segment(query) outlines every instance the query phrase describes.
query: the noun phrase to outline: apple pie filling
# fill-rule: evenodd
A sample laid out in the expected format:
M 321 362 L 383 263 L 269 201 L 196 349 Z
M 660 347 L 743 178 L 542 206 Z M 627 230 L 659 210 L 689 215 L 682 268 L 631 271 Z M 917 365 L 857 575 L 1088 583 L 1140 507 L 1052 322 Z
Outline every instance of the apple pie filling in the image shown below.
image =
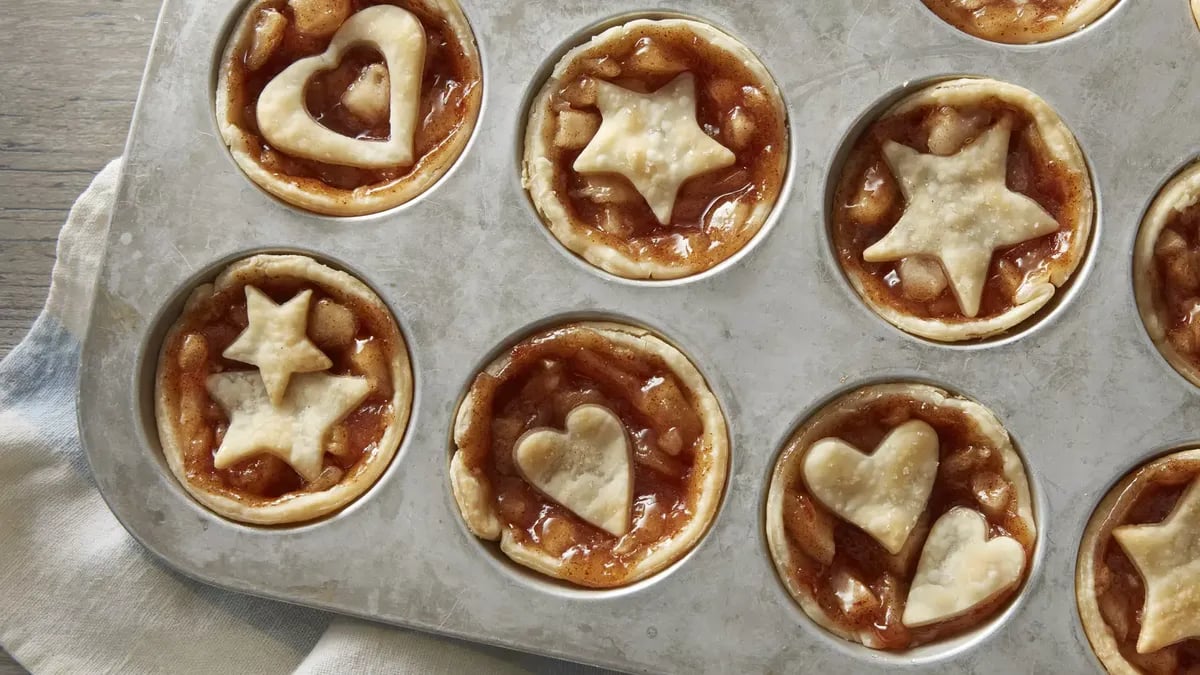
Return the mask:
M 1116 4 L 1117 0 L 923 0 L 926 6 L 943 19 L 960 30 L 980 38 L 996 42 L 1015 44 L 1037 43 L 1060 38 L 1075 32 L 1100 18 Z
M 157 379 L 158 422 L 169 464 L 190 492 L 219 513 L 250 522 L 272 522 L 281 513 L 302 509 L 304 518 L 315 517 L 348 490 L 364 491 L 390 461 L 407 420 L 411 383 L 405 343 L 388 309 L 359 281 L 299 256 L 258 256 L 232 265 L 215 282 L 196 289 L 162 347 Z
M 564 56 L 532 105 L 526 139 L 524 179 L 536 207 L 556 237 L 572 251 L 611 273 L 634 278 L 671 278 L 693 274 L 712 267 L 743 247 L 759 231 L 779 196 L 785 172 L 789 142 L 784 107 L 777 87 L 758 59 L 736 40 L 703 23 L 681 20 L 638 20 L 607 30 Z
M 476 377 L 458 412 L 451 474 L 454 492 L 470 530 L 481 538 L 501 541 L 502 550 L 513 559 L 540 572 L 589 588 L 625 585 L 667 566 L 693 546 L 707 527 L 720 500 L 728 458 L 724 423 L 715 400 L 692 365 L 673 348 L 642 330 L 616 325 L 583 323 L 548 330 L 521 341 Z
M 1049 107 L 1025 89 L 989 80 L 958 80 L 939 84 L 910 96 L 870 125 L 855 142 L 842 166 L 832 207 L 831 233 L 838 258 L 848 278 L 870 306 L 901 329 L 936 340 L 949 341 L 996 335 L 1024 321 L 1047 303 L 1075 271 L 1089 243 L 1093 209 L 1089 175 L 1074 140 Z
M 229 44 L 220 75 L 217 106 L 223 134 L 240 166 L 261 186 L 282 199 L 323 214 L 350 215 L 375 212 L 408 201 L 432 185 L 460 154 L 475 124 L 482 98 L 481 65 L 469 26 L 455 0 L 257 0 L 245 13 Z
M 831 632 L 875 649 L 902 650 L 962 634 L 990 620 L 1012 601 L 1024 583 L 1037 541 L 1029 491 L 1021 461 L 996 419 L 978 404 L 953 397 L 926 385 L 869 386 L 836 400 L 807 421 L 786 446 L 776 466 L 768 495 L 767 533 L 776 568 L 789 591 L 809 616 Z
M 1081 546 L 1077 577 L 1077 592 L 1081 614 L 1089 640 L 1110 672 L 1161 675 L 1195 672 L 1200 666 L 1200 591 L 1195 587 L 1200 578 L 1192 569 L 1200 565 L 1200 551 L 1195 550 L 1200 532 L 1200 453 L 1191 449 L 1156 460 L 1130 473 L 1111 490 L 1093 514 Z

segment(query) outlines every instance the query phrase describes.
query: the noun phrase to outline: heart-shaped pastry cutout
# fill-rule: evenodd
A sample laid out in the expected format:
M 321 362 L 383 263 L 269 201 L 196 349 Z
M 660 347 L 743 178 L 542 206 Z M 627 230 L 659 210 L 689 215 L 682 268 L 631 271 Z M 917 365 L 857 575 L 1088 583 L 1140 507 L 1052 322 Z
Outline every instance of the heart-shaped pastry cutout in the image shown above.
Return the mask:
M 804 479 L 813 495 L 836 514 L 870 534 L 893 555 L 900 552 L 926 506 L 936 477 L 938 464 L 938 439 L 935 429 L 921 420 L 911 420 L 893 429 L 869 456 L 839 438 L 824 438 L 813 444 L 805 457 L 803 468 Z
M 616 536 L 622 536 L 629 531 L 633 492 L 632 460 L 625 427 L 616 415 L 602 406 L 587 404 L 574 408 L 565 419 L 566 433 L 551 429 L 534 429 L 523 435 L 514 446 L 513 455 L 515 463 L 524 478 L 537 489 L 587 522 Z
M 902 620 L 903 624 L 910 627 L 919 627 L 952 619 L 1012 588 L 1019 582 L 1026 559 L 1025 549 L 1014 539 L 1005 535 L 987 539 L 988 525 L 984 516 L 975 510 L 956 506 L 938 519 L 929 533 L 911 586 Z
M 324 53 L 297 61 L 276 76 L 261 92 L 256 111 L 259 129 L 270 145 L 292 155 L 326 163 L 364 168 L 383 168 L 412 165 L 426 42 L 424 30 L 417 18 L 406 10 L 390 5 L 377 5 L 362 10 L 345 21 Z M 348 49 L 362 45 L 372 45 L 384 56 L 390 84 L 389 111 L 390 134 L 387 141 L 358 139 L 335 132 L 314 119 L 305 105 L 305 89 L 310 79 L 318 72 L 336 67 Z

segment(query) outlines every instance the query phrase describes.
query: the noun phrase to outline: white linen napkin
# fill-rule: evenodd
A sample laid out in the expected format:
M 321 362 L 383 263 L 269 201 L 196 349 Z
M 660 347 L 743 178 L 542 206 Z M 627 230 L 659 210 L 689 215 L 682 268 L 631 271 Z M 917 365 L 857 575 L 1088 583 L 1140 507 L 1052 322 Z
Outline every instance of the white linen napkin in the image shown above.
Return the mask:
M 449 673 L 599 672 L 582 666 L 406 631 L 216 589 L 194 582 L 166 568 L 132 539 L 106 507 L 93 482 L 81 448 L 76 427 L 75 396 L 80 342 L 86 328 L 121 163 L 114 159 L 75 204 L 61 233 L 48 302 L 27 337 L 0 365 L 0 646 L 33 673 L 370 673 L 430 674 Z

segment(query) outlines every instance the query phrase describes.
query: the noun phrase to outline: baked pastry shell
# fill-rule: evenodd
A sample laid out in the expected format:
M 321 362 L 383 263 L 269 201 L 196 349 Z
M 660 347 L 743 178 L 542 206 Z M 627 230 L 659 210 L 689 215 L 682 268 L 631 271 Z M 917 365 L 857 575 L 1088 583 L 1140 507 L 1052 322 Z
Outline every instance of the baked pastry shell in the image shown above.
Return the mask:
M 415 174 L 408 174 L 398 184 L 381 188 L 366 186 L 348 190 L 328 186 L 316 191 L 305 188 L 286 175 L 277 174 L 265 168 L 255 160 L 259 143 L 230 118 L 230 85 L 227 65 L 254 32 L 253 14 L 264 4 L 264 0 L 252 0 L 234 23 L 217 67 L 215 110 L 217 126 L 234 162 L 251 181 L 271 195 L 290 205 L 322 215 L 341 217 L 372 215 L 403 205 L 421 196 L 447 175 L 464 153 L 476 132 L 483 99 L 483 67 L 473 31 L 457 0 L 422 0 L 426 6 L 441 11 L 458 39 L 459 48 L 478 68 L 480 91 L 470 98 L 462 126 L 441 145 L 432 151 L 437 156 Z M 428 155 L 413 160 L 424 161 Z
M 1040 549 L 1040 533 L 1036 523 L 1034 502 L 1023 459 L 1017 451 L 1004 427 L 991 411 L 979 403 L 952 394 L 936 386 L 920 383 L 883 383 L 863 386 L 835 397 L 806 418 L 788 437 L 772 471 L 765 504 L 765 532 L 772 563 L 782 584 L 804 613 L 819 626 L 837 637 L 872 648 L 873 637 L 869 630 L 854 632 L 840 627 L 805 587 L 793 580 L 790 570 L 795 567 L 783 518 L 784 498 L 788 488 L 800 478 L 804 458 L 812 444 L 828 435 L 825 430 L 829 423 L 851 416 L 874 402 L 891 398 L 906 398 L 941 408 L 952 408 L 961 412 L 1002 453 L 1004 477 L 1014 486 L 1017 502 L 1017 514 L 1025 523 L 1036 542 L 1034 555 L 1026 562 L 1024 582 L 1014 595 L 1019 596 L 1027 586 Z M 962 639 L 964 634 L 919 646 L 908 652 L 920 651 Z M 984 619 L 968 635 L 997 623 L 1003 615 L 1003 611 Z M 881 655 L 897 654 L 892 652 L 876 652 Z
M 524 136 L 521 181 L 537 213 L 554 238 L 571 252 L 597 268 L 619 277 L 634 280 L 669 280 L 695 276 L 723 266 L 751 249 L 764 233 L 768 221 L 783 200 L 790 183 L 786 165 L 790 162 L 791 144 L 786 107 L 776 82 L 759 58 L 742 42 L 707 23 L 689 18 L 637 18 L 604 30 L 565 53 L 556 63 L 550 75 L 529 104 Z M 605 44 L 619 42 L 623 37 L 648 25 L 685 28 L 707 42 L 723 49 L 738 59 L 768 93 L 785 128 L 785 151 L 780 153 L 779 173 L 784 179 L 776 196 L 756 202 L 742 226 L 756 231 L 741 248 L 711 267 L 637 259 L 588 235 L 588 228 L 573 221 L 562 199 L 555 192 L 556 167 L 549 157 L 551 149 L 547 131 L 555 121 L 548 104 L 552 95 L 560 89 L 569 67 L 588 51 Z
M 1075 571 L 1075 589 L 1077 609 L 1087 638 L 1097 658 L 1112 675 L 1141 675 L 1142 671 L 1130 663 L 1122 656 L 1116 640 L 1101 613 L 1095 593 L 1095 564 L 1094 553 L 1102 535 L 1105 521 L 1125 490 L 1133 481 L 1141 469 L 1173 460 L 1184 459 L 1191 461 L 1200 461 L 1200 448 L 1191 448 L 1169 453 L 1131 467 L 1119 480 L 1110 487 L 1092 512 L 1084 531 L 1079 548 Z
M 682 352 L 647 329 L 609 321 L 583 321 L 562 324 L 590 329 L 618 345 L 661 358 L 695 399 L 712 468 L 704 475 L 691 519 L 670 537 L 658 541 L 649 555 L 633 564 L 619 587 L 626 587 L 660 572 L 679 561 L 698 545 L 713 523 L 723 501 L 730 461 L 730 442 L 724 413 L 700 371 Z M 471 387 L 456 410 L 453 432 L 453 449 L 449 470 L 452 495 L 468 531 L 478 539 L 499 542 L 499 550 L 515 563 L 551 578 L 567 581 L 563 576 L 563 564 L 560 559 L 516 540 L 501 521 L 494 502 L 488 499 L 489 486 L 483 486 L 466 465 L 459 449 L 472 419 L 472 402 L 475 390 Z M 509 358 L 506 350 L 481 370 L 494 375 L 502 370 Z M 553 330 L 556 326 L 547 326 L 544 330 Z
M 1023 324 L 1049 305 L 1056 295 L 1068 293 L 1067 284 L 1079 283 L 1076 273 L 1092 248 L 1092 231 L 1095 219 L 1095 200 L 1090 169 L 1075 137 L 1055 110 L 1037 94 L 1017 85 L 988 78 L 965 77 L 936 82 L 923 87 L 890 106 L 880 115 L 864 120 L 858 132 L 845 140 L 848 147 L 855 144 L 870 125 L 879 120 L 930 105 L 965 106 L 993 96 L 1030 113 L 1047 149 L 1057 160 L 1079 176 L 1083 186 L 1083 194 L 1077 215 L 1078 236 L 1065 265 L 1045 283 L 1030 286 L 1021 303 L 996 316 L 956 321 L 950 321 L 914 316 L 870 297 L 862 280 L 843 266 L 830 232 L 831 247 L 837 265 L 863 302 L 880 317 L 906 333 L 937 342 L 950 343 L 997 337 Z M 828 208 L 831 215 L 836 184 L 831 185 Z M 833 181 L 841 181 L 842 167 L 830 175 Z
M 1177 174 L 1159 191 L 1142 220 L 1135 243 L 1133 265 L 1134 294 L 1139 314 L 1147 333 L 1161 354 L 1176 371 L 1194 385 L 1200 387 L 1200 368 L 1172 346 L 1160 316 L 1161 304 L 1156 294 L 1161 282 L 1155 259 L 1155 247 L 1161 233 L 1175 213 L 1195 207 L 1200 201 L 1200 161 L 1196 161 Z
M 182 330 L 177 318 L 165 336 L 160 347 L 155 378 L 154 407 L 159 440 L 168 468 L 189 495 L 217 514 L 231 520 L 257 525 L 286 525 L 307 522 L 329 515 L 357 500 L 375 484 L 393 461 L 407 428 L 413 400 L 413 377 L 406 343 L 402 331 L 396 326 L 397 343 L 393 345 L 390 361 L 390 373 L 394 390 L 391 401 L 393 416 L 377 443 L 377 450 L 366 466 L 350 474 L 331 488 L 318 492 L 286 495 L 263 504 L 254 505 L 198 487 L 188 480 L 183 456 L 187 440 L 180 437 L 172 420 L 173 412 L 167 401 L 165 380 L 167 347 Z M 330 268 L 306 256 L 259 254 L 235 262 L 225 267 L 212 283 L 199 285 L 186 300 L 180 318 L 212 291 L 265 276 L 299 278 L 327 287 L 332 287 L 362 303 L 384 312 L 395 322 L 394 316 L 377 294 L 364 283 L 350 274 Z

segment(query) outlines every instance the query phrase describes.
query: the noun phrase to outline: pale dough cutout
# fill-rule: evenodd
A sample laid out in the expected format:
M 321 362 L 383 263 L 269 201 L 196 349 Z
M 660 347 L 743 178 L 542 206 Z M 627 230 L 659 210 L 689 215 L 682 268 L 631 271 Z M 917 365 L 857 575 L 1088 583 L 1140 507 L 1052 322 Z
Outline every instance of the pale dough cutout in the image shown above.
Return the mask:
M 1143 579 L 1146 590 L 1141 629 L 1138 637 L 1137 652 L 1147 654 L 1185 639 L 1200 637 L 1200 480 L 1194 480 L 1169 516 L 1159 524 L 1121 526 L 1113 530 L 1113 535 L 1137 568 Z
M 214 466 L 223 469 L 265 453 L 280 457 L 308 482 L 316 480 L 322 471 L 326 437 L 332 427 L 366 398 L 370 390 L 367 378 L 350 376 L 333 376 L 323 373 L 308 373 L 295 376 L 279 406 L 272 403 L 258 374 L 251 371 L 219 373 L 209 376 L 206 383 L 209 393 L 230 419 L 229 426 L 214 456 Z
M 363 168 L 383 168 L 412 165 L 414 158 L 414 141 L 419 110 L 421 81 L 425 57 L 425 32 L 418 19 L 406 10 L 390 5 L 377 5 L 358 12 L 345 21 L 324 53 L 296 61 L 272 80 L 262 91 L 257 104 L 257 117 L 260 130 L 272 146 L 295 156 L 333 164 Z M 376 47 L 384 57 L 390 84 L 390 135 L 387 141 L 357 139 L 337 133 L 313 119 L 305 104 L 305 89 L 312 75 L 336 67 L 348 49 L 365 44 Z
M 910 590 L 902 619 L 903 624 L 910 627 L 919 627 L 952 619 L 993 598 L 1019 583 L 1025 563 L 1025 552 L 1021 544 L 1011 537 L 1000 536 L 988 539 L 988 523 L 983 515 L 972 509 L 956 506 L 936 521 L 927 537 Z
M 919 420 L 911 420 L 893 429 L 870 456 L 838 438 L 825 438 L 814 443 L 804 459 L 803 476 L 814 496 L 839 516 L 863 529 L 894 555 L 900 552 L 925 509 L 937 475 L 939 446 L 936 431 L 928 424 Z
M 683 73 L 654 93 L 643 94 L 597 80 L 597 102 L 602 118 L 601 127 L 573 164 L 574 171 L 585 173 L 616 173 L 625 176 L 645 199 L 661 224 L 670 223 L 678 191 L 686 181 L 696 176 L 732 165 L 737 160 L 734 153 L 703 132 L 696 119 L 695 79 L 691 73 Z
M 548 428 L 528 431 L 513 447 L 514 460 L 523 477 L 533 486 L 587 522 L 618 537 L 629 532 L 633 493 L 632 464 L 626 430 L 619 417 L 602 406 L 587 404 L 574 408 L 565 419 L 565 434 Z
M 278 305 L 255 287 L 245 286 L 248 325 L 222 354 L 224 358 L 257 366 L 271 402 L 277 405 L 282 403 L 292 374 L 326 370 L 332 366 L 331 360 L 309 340 L 306 334 L 311 291 L 306 289 L 282 305 Z
M 1007 157 L 1012 121 L 1006 117 L 956 154 L 946 157 L 922 153 L 894 141 L 885 143 L 884 155 L 899 184 L 906 202 L 905 213 L 886 236 L 862 252 L 867 262 L 889 262 L 916 255 L 930 256 L 940 260 L 963 314 L 972 318 L 978 315 L 983 291 L 994 251 L 1055 232 L 1060 224 L 1033 199 L 1009 189 L 1006 184 Z

